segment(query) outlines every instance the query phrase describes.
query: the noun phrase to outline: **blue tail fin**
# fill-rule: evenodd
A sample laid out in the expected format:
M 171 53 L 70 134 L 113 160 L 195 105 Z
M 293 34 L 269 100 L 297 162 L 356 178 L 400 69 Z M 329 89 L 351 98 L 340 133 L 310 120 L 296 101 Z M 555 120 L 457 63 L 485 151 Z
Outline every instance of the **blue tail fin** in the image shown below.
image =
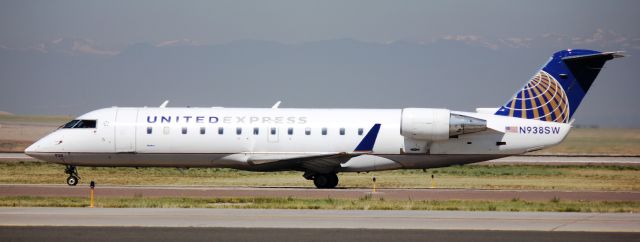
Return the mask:
M 512 99 L 498 109 L 496 115 L 506 116 L 547 121 L 568 123 L 573 115 L 606 61 L 623 56 L 618 52 L 600 52 L 589 50 L 564 50 L 555 53 L 537 74 L 528 81 L 522 89 L 518 91 Z

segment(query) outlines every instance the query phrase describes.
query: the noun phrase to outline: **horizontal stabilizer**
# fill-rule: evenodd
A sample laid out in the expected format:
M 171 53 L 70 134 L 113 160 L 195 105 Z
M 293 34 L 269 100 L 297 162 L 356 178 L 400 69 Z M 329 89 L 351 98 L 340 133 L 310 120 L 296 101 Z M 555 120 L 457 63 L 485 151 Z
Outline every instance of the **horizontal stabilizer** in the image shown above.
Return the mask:
M 476 112 L 478 113 L 489 114 L 493 114 L 497 112 L 499 108 L 500 107 L 495 107 L 493 108 L 476 108 Z
M 562 58 L 563 60 L 568 61 L 566 60 L 591 59 L 595 59 L 612 60 L 610 59 L 625 57 L 624 52 L 625 51 L 613 51 L 611 52 L 605 52 L 594 54 L 579 55 L 575 56 L 570 56 Z

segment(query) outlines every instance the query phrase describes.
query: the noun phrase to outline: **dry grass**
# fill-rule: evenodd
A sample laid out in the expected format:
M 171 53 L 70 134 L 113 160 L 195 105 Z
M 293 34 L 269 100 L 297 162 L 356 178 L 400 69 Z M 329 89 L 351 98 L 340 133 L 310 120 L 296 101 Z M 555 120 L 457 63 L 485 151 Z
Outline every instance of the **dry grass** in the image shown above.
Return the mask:
M 97 198 L 95 207 L 118 208 L 230 208 L 253 209 L 316 209 L 349 210 L 434 210 L 477 211 L 526 211 L 549 212 L 640 212 L 640 202 L 575 201 L 562 201 L 558 199 L 534 202 L 517 199 L 493 201 L 458 200 L 440 201 L 388 200 L 372 198 L 367 195 L 359 199 L 338 199 L 330 198 L 320 199 L 280 198 L 184 198 L 174 197 L 152 198 L 137 197 L 117 198 Z M 19 197 L 0 197 L 0 207 L 88 207 L 88 198 L 52 197 L 37 197 L 21 196 Z
M 41 124 L 60 125 L 66 123 L 74 118 L 71 116 L 61 116 L 63 115 L 56 116 L 34 115 L 14 115 L 0 114 L 0 122 L 7 123 L 35 124 Z
M 24 151 L 27 147 L 33 143 L 33 141 L 12 140 L 0 140 L 0 152 L 15 152 L 19 153 Z
M 0 152 L 23 152 L 29 145 L 53 131 L 58 127 L 72 119 L 70 116 L 35 116 L 13 115 L 4 115 L 0 114 Z
M 560 145 L 547 149 L 532 153 L 535 154 L 610 154 L 633 155 L 640 155 L 640 129 L 619 129 L 587 128 L 576 128 L 571 131 L 568 136 Z
M 640 167 L 572 166 L 541 166 L 499 165 L 477 166 L 471 165 L 432 169 L 425 173 L 419 170 L 402 170 L 366 173 L 340 173 L 340 187 L 371 187 L 371 177 L 376 175 L 378 188 L 427 188 L 431 186 L 431 174 L 435 175 L 436 186 L 440 188 L 510 189 L 580 190 L 629 191 L 640 191 Z M 305 180 L 300 172 L 251 172 L 228 169 L 190 169 L 182 171 L 170 168 L 101 168 L 79 167 L 79 172 L 83 183 L 93 180 L 106 185 L 197 185 L 220 186 L 276 186 L 313 187 L 312 182 Z M 60 165 L 36 162 L 10 163 L 0 163 L 0 183 L 43 184 L 64 184 L 66 176 L 63 172 L 64 167 Z

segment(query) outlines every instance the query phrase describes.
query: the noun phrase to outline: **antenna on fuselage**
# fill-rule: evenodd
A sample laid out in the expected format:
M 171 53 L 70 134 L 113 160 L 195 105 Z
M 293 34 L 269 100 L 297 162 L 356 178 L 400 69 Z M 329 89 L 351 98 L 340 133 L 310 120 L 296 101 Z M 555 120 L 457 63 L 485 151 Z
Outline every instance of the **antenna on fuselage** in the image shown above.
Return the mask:
M 168 105 L 169 101 L 170 100 L 166 100 L 158 107 L 163 108 L 164 108 Z
M 278 109 L 280 104 L 281 104 L 281 101 L 278 101 L 270 108 L 274 109 Z

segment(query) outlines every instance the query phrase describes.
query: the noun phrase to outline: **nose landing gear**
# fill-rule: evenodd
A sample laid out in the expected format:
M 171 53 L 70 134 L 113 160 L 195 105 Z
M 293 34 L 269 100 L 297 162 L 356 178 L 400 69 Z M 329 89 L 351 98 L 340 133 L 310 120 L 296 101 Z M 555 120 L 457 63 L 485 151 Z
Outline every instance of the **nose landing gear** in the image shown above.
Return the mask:
M 72 165 L 68 165 L 65 170 L 65 173 L 69 175 L 69 176 L 67 179 L 67 184 L 70 186 L 76 186 L 80 178 L 79 177 L 76 167 Z

